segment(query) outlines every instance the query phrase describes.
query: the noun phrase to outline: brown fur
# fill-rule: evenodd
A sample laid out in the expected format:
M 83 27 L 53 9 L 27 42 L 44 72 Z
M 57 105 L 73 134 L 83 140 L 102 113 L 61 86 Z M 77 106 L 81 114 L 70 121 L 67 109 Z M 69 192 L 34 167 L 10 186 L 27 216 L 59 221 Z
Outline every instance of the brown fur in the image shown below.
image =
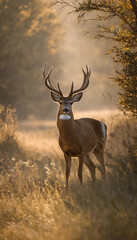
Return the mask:
M 95 181 L 95 166 L 90 157 L 89 153 L 93 150 L 93 152 L 101 165 L 101 171 L 103 180 L 105 177 L 105 172 L 104 157 L 103 157 L 105 141 L 104 136 L 102 131 L 102 127 L 99 121 L 94 119 L 88 118 L 83 118 L 75 120 L 74 119 L 73 114 L 71 108 L 69 114 L 72 118 L 69 120 L 60 120 L 59 117 L 63 112 L 63 107 L 65 106 L 60 106 L 59 112 L 58 113 L 57 124 L 59 132 L 59 144 L 64 154 L 66 162 L 66 187 L 68 187 L 68 180 L 70 172 L 71 161 L 71 157 L 78 157 L 79 159 L 79 165 L 78 174 L 81 184 L 82 182 L 82 172 L 83 162 L 84 162 L 90 171 L 93 181 Z
M 72 83 L 70 93 L 68 97 L 64 97 L 58 82 L 58 89 L 54 88 L 50 81 L 50 75 L 52 71 L 52 68 L 50 69 L 48 74 L 45 73 L 46 69 L 46 64 L 44 68 L 43 74 L 45 81 L 45 85 L 52 91 L 51 94 L 52 99 L 60 104 L 59 112 L 58 113 L 57 124 L 59 131 L 60 136 L 59 137 L 59 144 L 64 154 L 65 159 L 66 163 L 66 189 L 68 186 L 68 181 L 70 173 L 71 163 L 71 157 L 79 157 L 79 162 L 78 175 L 81 185 L 82 183 L 82 172 L 83 164 L 84 162 L 90 171 L 93 181 L 95 181 L 95 166 L 90 157 L 89 152 L 93 152 L 101 165 L 101 168 L 100 168 L 103 180 L 105 178 L 105 174 L 104 155 L 103 157 L 104 151 L 104 147 L 106 139 L 106 136 L 103 135 L 102 127 L 100 122 L 94 119 L 86 118 L 75 120 L 74 119 L 71 106 L 74 102 L 78 102 L 81 98 L 83 93 L 81 92 L 88 87 L 89 83 L 89 79 L 91 74 L 90 68 L 86 65 L 86 73 L 82 67 L 82 70 L 84 75 L 84 79 L 82 84 L 80 88 L 76 90 L 73 90 L 73 81 Z M 59 119 L 61 115 L 64 115 L 63 118 Z M 64 120 L 64 116 L 69 118 L 65 119 Z

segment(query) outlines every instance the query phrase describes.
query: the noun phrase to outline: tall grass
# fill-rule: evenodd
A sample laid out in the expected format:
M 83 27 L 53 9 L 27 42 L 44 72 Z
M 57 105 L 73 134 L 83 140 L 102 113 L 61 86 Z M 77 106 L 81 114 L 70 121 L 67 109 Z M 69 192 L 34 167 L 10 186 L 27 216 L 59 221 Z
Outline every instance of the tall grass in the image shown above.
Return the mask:
M 36 145 L 28 149 L 25 142 L 18 138 L 19 134 L 16 128 L 17 122 L 15 112 L 9 108 L 5 109 L 1 105 L 0 110 L 0 165 L 1 163 L 0 179 L 0 239 L 16 239 L 20 240 L 29 239 L 47 240 L 54 239 L 68 240 L 72 239 L 88 240 L 92 239 L 99 240 L 122 240 L 130 239 L 128 240 L 137 239 L 137 154 L 135 142 L 136 132 L 135 120 L 128 116 L 111 116 L 105 120 L 108 126 L 108 137 L 105 155 L 105 161 L 107 168 L 107 178 L 105 182 L 101 181 L 99 172 L 97 172 L 97 181 L 93 186 L 88 170 L 84 167 L 84 183 L 81 189 L 76 175 L 77 167 L 77 160 L 74 159 L 69 184 L 69 190 L 67 194 L 65 188 L 65 167 L 64 160 L 58 152 L 43 153 L 42 149 L 38 151 Z

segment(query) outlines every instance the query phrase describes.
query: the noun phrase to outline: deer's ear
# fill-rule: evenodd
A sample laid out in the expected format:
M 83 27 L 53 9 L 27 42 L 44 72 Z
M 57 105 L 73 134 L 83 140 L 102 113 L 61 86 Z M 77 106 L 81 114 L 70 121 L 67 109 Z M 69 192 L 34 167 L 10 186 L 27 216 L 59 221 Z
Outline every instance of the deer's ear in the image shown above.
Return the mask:
M 72 100 L 73 104 L 75 102 L 81 101 L 80 100 L 82 97 L 83 93 L 81 93 L 83 92 L 79 93 L 73 96 Z
M 53 92 L 51 92 L 51 96 L 53 100 L 53 101 L 58 102 L 60 102 L 60 97 L 58 96 L 59 95 Z

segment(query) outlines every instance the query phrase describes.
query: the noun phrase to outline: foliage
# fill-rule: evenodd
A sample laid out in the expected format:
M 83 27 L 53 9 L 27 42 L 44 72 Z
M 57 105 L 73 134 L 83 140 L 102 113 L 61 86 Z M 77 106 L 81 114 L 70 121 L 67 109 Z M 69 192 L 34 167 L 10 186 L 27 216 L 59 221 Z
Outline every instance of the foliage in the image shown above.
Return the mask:
M 15 111 L 15 109 L 11 109 L 10 107 L 6 107 L 6 109 L 4 106 L 0 105 L 0 172 L 4 173 L 9 170 L 15 165 L 15 156 L 16 158 L 16 162 L 18 159 L 18 154 L 20 151 L 19 146 L 16 135 L 17 125 L 17 119 Z
M 0 143 L 5 142 L 8 140 L 6 139 L 14 138 L 15 136 L 16 129 L 17 125 L 17 118 L 15 113 L 15 109 L 11 109 L 10 107 L 4 108 L 4 106 L 0 105 Z
M 68 6 L 72 8 L 74 13 L 78 14 L 78 19 L 80 22 L 82 18 L 89 20 L 96 20 L 98 23 L 95 29 L 92 33 L 97 38 L 102 38 L 114 40 L 115 44 L 108 53 L 111 53 L 114 61 L 117 64 L 118 68 L 116 77 L 114 79 L 121 89 L 121 91 L 119 94 L 119 103 L 123 111 L 129 111 L 133 113 L 133 115 L 137 115 L 137 51 L 136 53 L 137 45 L 137 4 L 136 0 L 124 0 L 126 1 L 118 0 L 106 0 L 104 1 L 98 0 L 69 1 L 60 0 L 55 2 L 55 4 L 60 4 L 64 6 Z
M 0 70 L 0 103 L 6 106 L 10 104 L 17 109 L 18 116 L 25 117 L 29 114 L 39 115 L 42 111 L 44 115 L 44 109 L 47 104 L 42 102 L 44 98 L 46 103 L 46 98 L 43 83 L 40 79 L 42 79 L 41 71 L 44 64 L 46 61 L 50 65 L 56 63 L 57 67 L 59 64 L 59 42 L 62 35 L 61 27 L 53 9 L 49 8 L 49 4 L 47 1 L 37 0 L 28 1 L 26 0 L 1 0 L 0 3 L 0 43 L 0 63 L 1 61 Z
M 137 216 L 136 212 L 137 204 L 137 158 L 134 140 L 136 132 L 135 120 L 130 117 L 111 116 L 110 119 L 106 119 L 109 130 L 105 158 L 107 166 L 107 179 L 103 183 L 98 176 L 96 183 L 92 185 L 87 169 L 84 167 L 84 184 L 81 189 L 76 174 L 77 165 L 75 160 L 72 161 L 72 168 L 69 185 L 69 190 L 67 194 L 65 191 L 65 168 L 64 159 L 58 155 L 58 151 L 54 153 L 52 147 L 50 154 L 43 155 L 45 152 L 45 148 L 38 153 L 38 142 L 28 151 L 25 145 L 25 140 L 18 137 L 22 134 L 16 130 L 16 119 L 15 112 L 9 108 L 5 108 L 1 106 L 0 115 L 1 130 L 3 134 L 0 138 L 0 161 L 2 157 L 1 153 L 3 152 L 3 158 L 9 166 L 5 170 L 0 172 L 0 239 L 38 239 L 43 240 L 60 239 L 64 240 L 71 239 L 73 240 L 78 239 L 108 240 L 127 239 L 135 240 L 137 233 Z M 18 155 L 14 155 L 14 161 L 12 160 L 13 154 L 16 150 L 15 146 L 10 141 L 10 147 L 8 147 L 8 134 L 18 145 Z M 7 143 L 7 151 L 3 151 L 2 142 Z M 38 136 L 38 130 L 32 133 Z M 21 154 L 23 147 L 24 155 Z M 10 162 L 14 162 L 14 164 L 10 165 Z M 50 136 L 48 134 L 47 142 Z

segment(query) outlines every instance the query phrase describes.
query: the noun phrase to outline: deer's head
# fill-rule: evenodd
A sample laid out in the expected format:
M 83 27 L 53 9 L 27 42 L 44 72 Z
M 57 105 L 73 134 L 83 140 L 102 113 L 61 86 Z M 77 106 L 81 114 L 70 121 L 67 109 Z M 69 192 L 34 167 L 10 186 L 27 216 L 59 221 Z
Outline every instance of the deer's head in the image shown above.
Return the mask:
M 51 91 L 51 96 L 54 102 L 56 102 L 60 104 L 59 113 L 59 118 L 63 120 L 68 120 L 71 118 L 72 110 L 72 104 L 79 101 L 82 97 L 83 93 L 81 92 L 84 90 L 88 87 L 89 83 L 89 79 L 91 74 L 91 70 L 86 66 L 86 73 L 82 67 L 82 70 L 84 75 L 84 79 L 82 84 L 80 88 L 76 90 L 73 90 L 73 81 L 72 83 L 70 92 L 68 96 L 66 97 L 64 97 L 62 91 L 61 91 L 59 83 L 57 84 L 58 88 L 59 89 L 55 89 L 51 83 L 50 79 L 50 75 L 52 71 L 53 67 L 49 70 L 48 74 L 46 76 L 46 64 L 43 71 L 43 75 L 45 80 L 45 84 Z

